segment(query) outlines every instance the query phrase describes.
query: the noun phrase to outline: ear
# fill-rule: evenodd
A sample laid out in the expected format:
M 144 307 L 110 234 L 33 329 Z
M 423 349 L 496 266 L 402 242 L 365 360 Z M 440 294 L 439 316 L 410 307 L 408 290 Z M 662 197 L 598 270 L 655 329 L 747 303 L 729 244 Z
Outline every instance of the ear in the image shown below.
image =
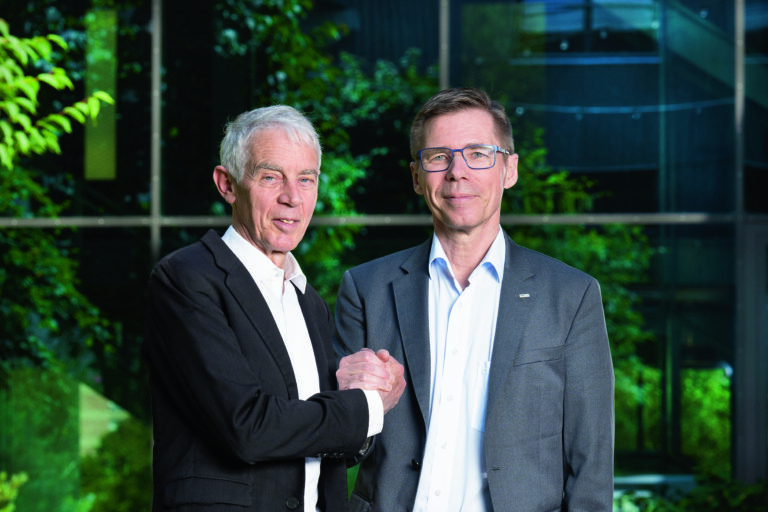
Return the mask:
M 415 192 L 419 195 L 424 195 L 424 191 L 421 183 L 419 177 L 419 172 L 418 167 L 416 163 L 412 161 L 410 164 L 410 168 L 412 176 L 413 185 Z
M 516 153 L 507 157 L 507 161 L 505 165 L 505 171 L 506 173 L 504 179 L 504 189 L 508 189 L 512 187 L 517 182 L 518 178 L 518 156 Z
M 221 196 L 230 204 L 234 204 L 236 197 L 235 190 L 236 184 L 233 177 L 229 173 L 225 167 L 221 166 L 216 166 L 213 172 L 213 179 L 217 189 Z

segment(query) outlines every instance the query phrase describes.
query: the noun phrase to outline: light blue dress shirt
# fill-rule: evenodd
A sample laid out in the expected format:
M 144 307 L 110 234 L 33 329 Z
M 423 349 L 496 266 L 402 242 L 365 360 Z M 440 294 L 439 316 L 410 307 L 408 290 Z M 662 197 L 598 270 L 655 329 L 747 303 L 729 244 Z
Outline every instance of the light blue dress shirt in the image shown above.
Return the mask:
M 462 289 L 457 281 L 438 238 L 434 236 L 430 257 L 429 310 L 431 377 L 430 413 L 424 459 L 414 509 L 418 512 L 486 512 L 491 510 L 483 450 L 483 440 L 487 390 L 506 249 L 503 233 L 500 228 L 497 236 L 483 259 L 470 275 L 468 287 Z

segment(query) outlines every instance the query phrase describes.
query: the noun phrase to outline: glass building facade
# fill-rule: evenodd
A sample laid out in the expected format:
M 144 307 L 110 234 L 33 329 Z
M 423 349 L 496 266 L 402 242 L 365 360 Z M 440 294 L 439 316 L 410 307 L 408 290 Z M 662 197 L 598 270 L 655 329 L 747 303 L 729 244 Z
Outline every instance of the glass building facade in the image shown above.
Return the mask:
M 629 269 L 625 282 L 648 338 L 633 355 L 649 371 L 625 372 L 632 395 L 617 392 L 616 463 L 617 487 L 689 485 L 701 465 L 717 466 L 740 480 L 754 481 L 768 477 L 768 0 L 551 0 L 432 0 L 418 1 L 317 0 L 302 25 L 308 29 L 330 20 L 348 29 L 330 50 L 336 55 L 351 54 L 371 68 L 377 61 L 397 62 L 417 48 L 419 71 L 434 78 L 435 87 L 478 86 L 506 104 L 520 148 L 545 147 L 544 165 L 592 183 L 590 208 L 577 211 L 527 212 L 506 208 L 502 224 L 514 239 L 518 230 L 579 229 L 611 238 L 617 226 L 639 230 L 648 250 L 648 263 Z M 0 230 L 54 230 L 79 263 L 80 288 L 113 324 L 116 352 L 102 354 L 113 370 L 100 375 L 99 390 L 113 427 L 130 416 L 149 429 L 148 399 L 139 356 L 149 271 L 160 256 L 198 239 L 208 229 L 224 230 L 229 223 L 210 179 L 225 121 L 254 106 L 248 90 L 265 79 L 253 54 L 226 51 L 237 2 L 224 1 L 195 4 L 173 0 L 124 2 L 11 1 L 5 17 L 16 36 L 57 32 L 83 51 L 82 65 L 71 70 L 86 92 L 105 89 L 117 100 L 114 106 L 104 105 L 98 123 L 62 138 L 62 154 L 39 164 L 52 195 L 69 203 L 58 219 L 0 217 Z M 311 230 L 356 225 L 355 249 L 339 260 L 347 266 L 416 244 L 426 238 L 431 220 L 410 187 L 407 138 L 401 138 L 400 155 L 372 159 L 358 187 L 350 191 L 358 214 L 354 218 L 316 214 Z M 0 471 L 29 473 L 13 450 L 4 449 Z M 82 404 L 84 395 L 73 381 L 60 400 Z M 82 425 L 68 434 L 73 443 L 83 446 Z M 81 467 L 72 479 L 98 478 Z M 61 492 L 78 498 L 76 483 Z M 76 19 L 80 30 L 74 34 L 66 22 Z M 615 353 L 614 364 L 633 365 Z M 614 259 L 632 260 L 634 254 L 615 254 Z M 375 130 L 357 134 L 375 138 Z

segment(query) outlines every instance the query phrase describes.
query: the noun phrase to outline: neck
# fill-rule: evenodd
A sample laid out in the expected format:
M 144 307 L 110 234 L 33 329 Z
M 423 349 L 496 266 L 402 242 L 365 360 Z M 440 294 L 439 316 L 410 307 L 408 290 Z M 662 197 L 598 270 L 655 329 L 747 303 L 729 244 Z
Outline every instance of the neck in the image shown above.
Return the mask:
M 485 256 L 496 237 L 498 233 L 498 229 L 484 233 L 451 232 L 435 229 L 436 234 L 444 250 L 455 277 L 461 286 L 465 289 L 469 284 L 469 276 L 480 263 Z

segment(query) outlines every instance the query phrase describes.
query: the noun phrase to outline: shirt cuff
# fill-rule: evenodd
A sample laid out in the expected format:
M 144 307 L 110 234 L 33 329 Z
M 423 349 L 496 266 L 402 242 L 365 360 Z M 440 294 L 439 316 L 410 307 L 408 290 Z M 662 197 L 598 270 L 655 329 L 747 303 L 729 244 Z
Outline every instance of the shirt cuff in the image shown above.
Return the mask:
M 368 403 L 369 419 L 368 433 L 366 437 L 371 437 L 380 433 L 383 429 L 384 414 L 383 407 L 383 403 L 379 392 L 375 390 L 363 390 L 365 394 Z

